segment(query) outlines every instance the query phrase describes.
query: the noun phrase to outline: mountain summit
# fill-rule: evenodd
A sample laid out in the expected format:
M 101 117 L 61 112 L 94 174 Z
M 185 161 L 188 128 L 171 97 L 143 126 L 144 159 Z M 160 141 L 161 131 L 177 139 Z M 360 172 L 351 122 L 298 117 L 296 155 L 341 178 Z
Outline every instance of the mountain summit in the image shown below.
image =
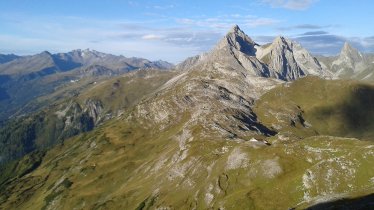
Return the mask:
M 364 55 L 355 48 L 351 46 L 347 41 L 344 45 L 341 51 L 337 58 L 331 63 L 331 70 L 333 71 L 336 78 L 348 78 L 367 79 L 373 76 L 373 70 L 372 63 L 368 60 L 370 60 L 367 55 Z
M 356 63 L 359 63 L 364 61 L 364 59 L 362 55 L 358 50 L 354 48 L 347 42 L 346 41 L 341 51 L 337 62 L 335 63 L 338 64 L 340 63 L 338 62 L 344 63 L 350 67 L 354 67 Z
M 275 72 L 274 75 L 279 75 L 279 79 L 288 80 L 294 80 L 305 76 L 310 74 L 323 77 L 331 75 L 330 73 L 323 69 L 317 59 L 316 59 L 304 48 L 298 43 L 284 37 L 278 35 L 270 45 L 266 45 L 258 47 L 256 55 L 260 60 L 266 64 L 271 71 Z
M 234 25 L 221 41 L 217 44 L 216 49 L 221 49 L 226 47 L 233 48 L 246 54 L 251 56 L 255 56 L 255 51 L 256 53 L 255 46 L 259 44 L 257 44 L 247 35 L 240 29 L 238 25 Z
M 217 66 L 218 64 L 225 69 L 234 69 L 244 75 L 248 75 L 274 78 L 288 81 L 295 80 L 310 74 L 322 77 L 328 77 L 332 75 L 327 69 L 323 69 L 319 62 L 305 49 L 301 45 L 282 36 L 276 37 L 271 44 L 262 45 L 262 46 L 253 41 L 250 37 L 241 30 L 238 25 L 234 25 L 229 31 L 218 43 L 211 52 L 199 57 L 191 58 L 180 64 L 185 70 L 189 66 L 191 67 L 199 63 L 208 63 L 212 66 Z

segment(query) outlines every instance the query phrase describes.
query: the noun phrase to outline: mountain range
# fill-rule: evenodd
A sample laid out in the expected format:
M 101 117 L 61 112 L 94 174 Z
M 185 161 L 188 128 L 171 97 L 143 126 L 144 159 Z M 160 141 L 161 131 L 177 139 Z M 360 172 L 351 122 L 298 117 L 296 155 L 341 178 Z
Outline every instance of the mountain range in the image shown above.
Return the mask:
M 188 69 L 197 64 L 203 62 L 216 61 L 220 58 L 233 59 L 229 61 L 223 60 L 224 65 L 236 65 L 236 67 L 245 71 L 252 75 L 275 78 L 286 81 L 290 81 L 310 75 L 318 76 L 322 78 L 339 79 L 354 79 L 366 81 L 373 81 L 374 62 L 374 58 L 373 54 L 365 54 L 360 52 L 356 49 L 346 42 L 338 56 L 314 56 L 310 53 L 298 43 L 281 36 L 276 37 L 272 43 L 261 45 L 257 44 L 236 25 L 229 32 L 218 44 L 212 52 L 189 58 L 175 67 L 182 70 Z
M 243 32 L 238 26 L 234 26 L 217 44 L 211 51 L 188 59 L 169 70 L 160 71 L 160 66 L 135 71 L 118 76 L 120 57 L 106 64 L 93 62 L 98 57 L 81 60 L 75 57 L 85 57 L 83 51 L 71 52 L 82 56 L 54 55 L 61 67 L 46 72 L 56 75 L 67 73 L 62 66 L 77 64 L 88 65 L 89 71 L 74 67 L 79 73 L 79 81 L 37 99 L 49 104 L 25 116 L 9 120 L 0 129 L 0 154 L 2 161 L 0 180 L 0 208 L 9 209 L 235 209 L 316 209 L 321 202 L 330 201 L 331 208 L 340 208 L 342 202 L 335 199 L 347 198 L 344 207 L 355 209 L 368 209 L 374 204 L 367 200 L 374 191 L 373 149 L 374 135 L 374 88 L 372 77 L 372 55 L 364 54 L 345 44 L 339 56 L 333 57 L 313 56 L 299 44 L 285 37 L 277 37 L 271 44 L 259 45 Z M 35 70 L 37 66 L 51 66 L 52 60 L 45 59 L 30 66 L 27 74 L 45 75 Z M 6 70 L 8 77 L 18 77 L 23 70 L 15 68 L 11 71 Z M 78 84 L 83 82 L 82 75 L 90 75 L 86 85 Z M 109 71 L 112 72 L 99 80 L 96 76 Z M 173 67 L 160 61 L 156 63 L 164 68 Z M 21 58 L 17 58 L 2 65 L 9 65 Z M 99 57 L 106 57 L 97 52 L 93 52 Z M 72 88 L 76 94 L 67 94 Z
M 140 58 L 130 58 L 103 53 L 87 49 L 85 50 L 76 50 L 66 53 L 62 53 L 52 54 L 46 51 L 36 55 L 28 56 L 0 55 L 0 107 L 3 111 L 0 115 L 0 122 L 5 121 L 10 117 L 15 117 L 35 111 L 42 107 L 41 103 L 46 104 L 50 102 L 41 102 L 37 105 L 31 105 L 38 97 L 47 95 L 62 87 L 78 81 L 81 86 L 85 86 L 88 84 L 101 79 L 120 75 L 133 70 L 149 68 L 162 69 L 170 69 L 174 65 L 164 61 L 156 61 L 152 62 L 146 59 Z M 27 105 L 27 109 L 23 108 Z

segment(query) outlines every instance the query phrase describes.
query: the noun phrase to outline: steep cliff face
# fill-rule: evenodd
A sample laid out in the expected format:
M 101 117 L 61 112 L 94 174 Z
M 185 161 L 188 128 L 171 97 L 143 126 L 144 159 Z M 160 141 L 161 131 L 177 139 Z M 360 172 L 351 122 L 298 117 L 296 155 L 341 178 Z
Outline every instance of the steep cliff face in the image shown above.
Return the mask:
M 321 66 L 317 59 L 313 57 L 310 53 L 299 44 L 288 39 L 284 37 L 278 36 L 271 44 L 263 46 L 258 46 L 256 54 L 258 59 L 267 64 L 269 69 L 275 72 L 274 74 L 279 76 L 280 79 L 288 80 L 289 81 L 298 79 L 306 76 L 307 75 L 314 75 L 324 77 L 332 75 L 328 71 Z

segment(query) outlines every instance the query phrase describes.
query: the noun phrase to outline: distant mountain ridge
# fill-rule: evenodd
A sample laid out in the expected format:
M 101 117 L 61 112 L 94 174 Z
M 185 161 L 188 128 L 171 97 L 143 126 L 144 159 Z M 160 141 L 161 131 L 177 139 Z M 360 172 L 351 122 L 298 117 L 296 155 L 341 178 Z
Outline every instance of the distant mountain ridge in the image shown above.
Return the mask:
M 173 68 L 173 64 L 160 60 L 153 62 L 143 58 L 118 56 L 87 49 L 83 50 L 78 49 L 65 53 L 60 53 L 52 54 L 48 51 L 44 51 L 38 54 L 27 56 L 5 55 L 0 55 L 0 109 L 5 111 L 0 113 L 0 122 L 12 117 L 33 112 L 39 108 L 41 103 L 36 98 L 43 96 L 47 96 L 56 91 L 73 82 L 78 82 L 76 86 L 81 87 L 108 78 L 120 75 L 134 70 L 143 69 L 156 69 L 161 70 Z M 70 94 L 75 94 L 73 89 Z
M 78 49 L 65 53 L 60 53 L 52 54 L 47 51 L 34 55 L 27 56 L 5 55 L 0 55 L 0 74 L 13 75 L 23 75 L 28 73 L 39 72 L 49 68 L 59 72 L 72 70 L 79 67 L 87 67 L 91 65 L 101 65 L 113 70 L 128 71 L 139 68 L 153 68 L 168 69 L 173 67 L 173 64 L 163 61 L 157 61 L 153 62 L 143 58 L 138 58 L 134 57 L 130 58 L 103 53 L 93 50 L 86 49 L 82 50 Z

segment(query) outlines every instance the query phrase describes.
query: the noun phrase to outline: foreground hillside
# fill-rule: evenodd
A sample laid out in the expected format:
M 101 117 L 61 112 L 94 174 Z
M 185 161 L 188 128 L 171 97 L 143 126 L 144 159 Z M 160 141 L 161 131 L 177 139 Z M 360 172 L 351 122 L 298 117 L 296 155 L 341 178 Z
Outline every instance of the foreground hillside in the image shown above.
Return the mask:
M 314 203 L 339 197 L 363 196 L 374 191 L 374 171 L 371 166 L 374 162 L 373 141 L 365 141 L 355 138 L 348 138 L 349 133 L 338 136 L 311 134 L 304 138 L 290 128 L 287 138 L 280 134 L 268 137 L 249 130 L 247 139 L 234 137 L 212 130 L 210 135 L 202 135 L 202 128 L 192 123 L 194 113 L 187 110 L 174 109 L 178 115 L 164 116 L 174 123 L 164 119 L 157 123 L 148 123 L 147 117 L 152 113 L 142 113 L 141 106 L 152 103 L 146 101 L 122 116 L 105 124 L 94 131 L 70 140 L 46 153 L 42 158 L 39 166 L 32 173 L 22 174 L 2 185 L 1 208 L 34 209 L 119 209 L 144 209 L 148 208 L 187 209 L 221 208 L 230 209 L 287 209 L 291 207 L 305 207 Z M 304 95 L 309 105 L 319 103 L 320 99 L 314 97 L 313 93 L 303 92 L 299 85 L 308 83 L 325 84 L 316 86 L 313 92 L 332 94 L 335 88 L 340 88 L 344 81 L 325 81 L 315 78 L 305 78 L 292 85 L 273 89 L 258 100 L 261 102 L 281 91 Z M 309 127 L 318 129 L 318 124 L 325 122 L 317 115 L 309 123 Z M 350 94 L 349 90 L 360 88 L 360 84 L 350 84 L 348 89 L 341 89 L 341 94 Z M 374 103 L 373 98 L 368 101 L 361 98 L 351 104 Z M 242 132 L 240 127 L 234 128 L 235 124 L 225 124 L 235 132 Z M 334 113 L 325 113 L 324 117 L 331 118 L 335 117 Z M 306 108 L 307 118 L 313 117 Z M 195 101 L 192 97 L 190 106 L 194 106 Z M 273 132 L 283 132 L 281 127 Z M 341 125 L 351 126 L 343 121 Z M 167 104 L 161 109 L 168 110 Z M 213 99 L 210 103 L 220 103 Z M 340 132 L 333 127 L 331 131 Z M 281 110 L 280 114 L 289 115 Z M 373 93 L 372 85 L 369 90 Z M 325 90 L 327 84 L 330 88 Z M 265 115 L 264 122 L 268 119 Z

